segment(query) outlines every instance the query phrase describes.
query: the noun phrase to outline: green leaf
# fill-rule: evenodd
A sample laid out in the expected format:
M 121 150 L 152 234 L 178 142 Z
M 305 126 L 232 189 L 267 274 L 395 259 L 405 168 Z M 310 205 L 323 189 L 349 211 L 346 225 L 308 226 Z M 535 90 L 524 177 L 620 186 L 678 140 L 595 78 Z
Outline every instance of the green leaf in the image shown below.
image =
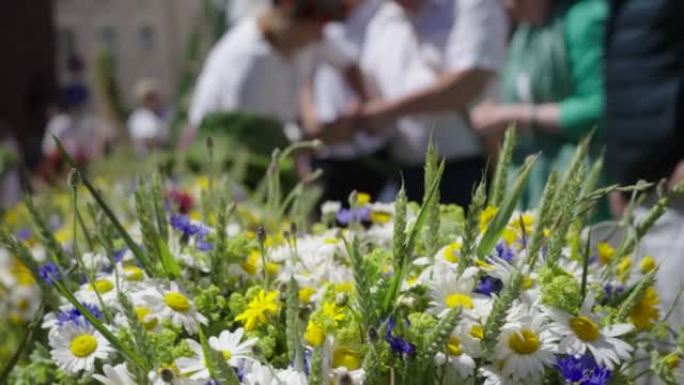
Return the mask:
M 431 197 L 429 194 L 429 188 L 435 183 L 439 184 L 441 181 L 440 175 L 438 175 L 439 163 L 439 157 L 437 149 L 433 141 L 430 141 L 426 158 L 424 177 L 424 182 L 425 186 L 424 191 L 423 204 L 426 208 L 426 221 L 424 233 L 425 248 L 429 256 L 433 256 L 439 247 L 440 208 L 440 197 L 439 188 Z
M 89 179 L 82 170 L 78 169 L 77 164 L 64 148 L 59 139 L 53 135 L 53 137 L 60 153 L 69 164 L 80 172 L 82 179 L 82 181 L 100 207 L 124 240 L 126 244 L 148 275 L 154 276 L 154 269 L 144 252 L 142 250 L 131 237 L 117 218 L 114 213 L 97 191 Z
M 291 276 L 287 289 L 286 314 L 286 333 L 289 359 L 295 369 L 299 371 L 304 371 L 304 354 L 299 331 L 300 329 L 299 314 L 299 287 L 297 281 Z
M 517 178 L 512 191 L 507 195 L 502 204 L 498 209 L 497 213 L 483 235 L 477 249 L 477 256 L 481 259 L 485 259 L 496 245 L 509 222 L 510 219 L 526 186 L 527 179 L 532 168 L 537 158 L 537 156 L 527 158 Z

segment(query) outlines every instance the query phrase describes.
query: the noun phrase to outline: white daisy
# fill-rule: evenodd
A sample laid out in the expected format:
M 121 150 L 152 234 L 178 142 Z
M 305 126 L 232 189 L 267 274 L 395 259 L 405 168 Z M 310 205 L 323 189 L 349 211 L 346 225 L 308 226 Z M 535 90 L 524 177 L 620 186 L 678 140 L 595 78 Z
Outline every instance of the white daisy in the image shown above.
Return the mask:
M 105 385 L 137 385 L 129 371 L 123 363 L 113 367 L 105 363 L 102 370 L 105 375 L 95 374 L 94 373 L 93 378 L 99 382 Z
M 307 385 L 308 381 L 305 373 L 297 371 L 291 368 L 282 370 L 278 370 L 276 374 L 276 380 L 270 385 Z
M 578 315 L 573 315 L 559 309 L 548 309 L 548 314 L 554 321 L 551 325 L 551 330 L 560 337 L 559 353 L 573 355 L 584 355 L 588 349 L 594 357 L 597 363 L 611 370 L 623 360 L 630 359 L 633 347 L 617 337 L 633 332 L 634 328 L 631 324 L 617 324 L 605 327 L 601 326 L 600 318 L 592 312 L 594 305 L 594 299 L 593 295 L 587 295 Z
M 359 369 L 351 371 L 344 367 L 332 369 L 332 380 L 331 384 L 340 385 L 340 384 L 361 385 L 364 383 L 366 375 L 364 369 Z
M 473 375 L 476 365 L 473 357 L 467 354 L 461 340 L 459 333 L 453 332 L 447 341 L 446 359 L 448 364 L 447 369 L 448 372 L 454 372 L 461 379 L 465 379 Z
M 506 376 L 500 371 L 495 368 L 491 366 L 485 366 L 480 369 L 479 373 L 482 378 L 484 378 L 484 381 L 483 385 L 529 385 L 534 382 L 528 382 L 516 380 Z
M 246 341 L 242 342 L 244 335 L 244 330 L 240 328 L 233 332 L 225 330 L 217 337 L 210 337 L 208 342 L 212 349 L 222 353 L 227 362 L 233 367 L 237 367 L 241 360 L 251 358 L 252 348 L 257 341 L 257 338 L 253 338 Z
M 268 366 L 263 365 L 255 361 L 249 368 L 246 368 L 246 372 L 243 379 L 243 385 L 270 385 L 276 381 L 276 374 L 274 370 Z
M 210 373 L 206 363 L 203 348 L 196 340 L 186 339 L 185 341 L 194 354 L 192 357 L 180 357 L 175 360 L 176 365 L 180 373 L 181 374 L 193 380 L 207 380 L 211 378 Z
M 152 310 L 160 320 L 170 319 L 173 324 L 177 326 L 182 326 L 189 333 L 194 335 L 197 331 L 197 324 L 207 324 L 207 320 L 203 315 L 196 311 L 195 307 L 191 300 L 180 290 L 177 284 L 172 282 L 169 290 L 147 290 L 141 293 L 141 298 L 145 303 L 147 308 Z
M 92 285 L 88 282 L 84 283 L 79 290 L 75 293 L 76 297 L 82 302 L 93 303 L 99 304 L 98 293 L 99 296 L 106 305 L 117 301 L 118 294 L 115 277 L 112 275 L 105 274 L 94 277 Z
M 451 271 L 441 272 L 436 270 L 430 286 L 432 301 L 432 311 L 440 317 L 446 316 L 450 309 L 459 307 L 463 309 L 465 313 L 475 308 L 475 299 L 484 299 L 485 297 L 481 295 L 472 293 L 475 285 L 475 275 L 477 272 L 477 268 L 468 268 L 460 277 Z
M 92 372 L 94 368 L 95 359 L 106 360 L 114 350 L 110 346 L 108 341 L 88 323 L 80 324 L 69 323 L 49 334 L 49 344 L 52 349 L 50 353 L 53 359 L 59 368 L 66 372 L 74 374 L 84 370 L 87 372 Z
M 555 358 L 554 354 L 557 350 L 555 335 L 547 329 L 545 317 L 528 305 L 520 303 L 513 306 L 509 312 L 506 323 L 501 330 L 496 349 L 496 359 L 501 361 L 501 371 L 504 376 L 519 380 L 527 379 L 536 382 L 542 376 L 545 367 L 553 365 Z

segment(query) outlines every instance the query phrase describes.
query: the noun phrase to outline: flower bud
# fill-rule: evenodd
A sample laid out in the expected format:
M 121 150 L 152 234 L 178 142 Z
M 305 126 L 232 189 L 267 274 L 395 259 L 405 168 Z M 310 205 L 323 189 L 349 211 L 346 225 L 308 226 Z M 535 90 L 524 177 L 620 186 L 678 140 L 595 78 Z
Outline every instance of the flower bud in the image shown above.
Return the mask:
M 440 366 L 444 365 L 447 361 L 447 358 L 445 354 L 441 352 L 439 352 L 435 354 L 434 358 L 434 362 L 436 366 Z
M 336 305 L 339 307 L 344 307 L 348 304 L 349 298 L 348 294 L 346 293 L 338 293 L 336 297 Z
M 213 149 L 214 143 L 213 138 L 210 136 L 206 138 L 205 143 L 206 148 L 211 151 Z
M 371 326 L 368 330 L 367 335 L 368 341 L 371 343 L 376 343 L 379 339 L 379 335 L 378 330 L 374 327 Z
M 266 231 L 263 225 L 259 225 L 257 228 L 256 232 L 257 238 L 260 241 L 258 242 L 264 243 L 266 239 L 267 236 Z
M 80 185 L 81 181 L 81 177 L 80 173 L 77 169 L 73 168 L 72 168 L 68 176 L 68 183 L 71 188 L 75 189 Z

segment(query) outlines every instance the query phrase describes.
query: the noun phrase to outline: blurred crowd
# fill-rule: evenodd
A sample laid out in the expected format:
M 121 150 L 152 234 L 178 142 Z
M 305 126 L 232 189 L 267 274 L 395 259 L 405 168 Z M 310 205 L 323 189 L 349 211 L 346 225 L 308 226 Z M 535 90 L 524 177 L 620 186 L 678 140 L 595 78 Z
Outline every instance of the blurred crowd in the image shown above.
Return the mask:
M 424 161 L 431 140 L 446 163 L 440 194 L 442 202 L 468 206 L 473 188 L 493 168 L 503 131 L 513 123 L 519 135 L 512 165 L 518 168 L 529 155 L 541 153 L 532 173 L 521 210 L 538 205 L 542 187 L 552 171 L 563 172 L 582 137 L 592 134 L 591 159 L 605 158 L 606 170 L 601 183 L 635 184 L 640 179 L 670 187 L 684 178 L 684 0 L 235 0 L 230 3 L 231 27 L 210 51 L 196 83 L 181 147 L 192 143 L 205 117 L 216 112 L 247 112 L 280 121 L 292 141 L 319 139 L 325 145 L 319 150 L 299 153 L 296 164 L 302 178 L 318 168 L 325 171 L 321 181 L 324 200 L 345 201 L 352 190 L 365 191 L 380 200 L 391 200 L 402 183 L 410 200 L 423 199 Z M 53 111 L 43 146 L 43 169 L 54 167 L 51 135 L 57 136 L 81 159 L 94 158 L 107 150 L 112 138 L 110 127 L 85 111 L 89 92 L 80 84 L 78 63 L 74 63 L 73 77 L 60 106 Z M 135 92 L 139 105 L 127 122 L 129 136 L 139 154 L 169 143 L 169 110 L 152 79 L 140 81 Z M 662 256 L 657 249 L 684 250 L 684 204 L 676 202 L 641 246 L 644 252 Z M 630 198 L 617 192 L 599 210 L 598 219 L 621 216 Z M 10 197 L 18 184 L 8 166 L 0 193 Z M 643 215 L 656 198 L 642 201 L 636 215 Z M 0 140 L 11 141 L 10 137 L 2 129 Z M 661 261 L 664 265 L 677 262 L 673 258 Z

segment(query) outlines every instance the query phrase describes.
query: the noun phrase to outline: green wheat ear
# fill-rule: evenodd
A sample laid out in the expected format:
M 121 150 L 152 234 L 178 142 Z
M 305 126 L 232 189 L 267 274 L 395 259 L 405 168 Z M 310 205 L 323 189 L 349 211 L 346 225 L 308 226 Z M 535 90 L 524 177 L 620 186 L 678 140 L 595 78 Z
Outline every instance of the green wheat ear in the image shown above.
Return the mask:
M 286 333 L 288 353 L 288 357 L 297 371 L 304 371 L 304 360 L 303 347 L 301 341 L 299 330 L 300 330 L 299 316 L 299 287 L 297 281 L 291 276 L 287 289 L 286 312 Z
M 483 352 L 483 357 L 491 356 L 493 353 L 502 328 L 505 323 L 508 312 L 512 306 L 516 298 L 518 298 L 522 290 L 523 275 L 517 271 L 512 277 L 510 281 L 503 290 L 501 294 L 495 301 L 491 312 L 484 327 L 484 337 L 481 344 Z
M 515 125 L 510 125 L 506 131 L 501 151 L 499 156 L 493 181 L 489 197 L 489 205 L 495 207 L 499 207 L 505 197 L 507 190 L 508 176 L 516 143 L 516 129 Z
M 199 337 L 206 363 L 206 364 L 213 379 L 217 381 L 221 385 L 240 385 L 240 382 L 236 375 L 234 370 L 229 366 L 223 358 L 221 353 L 214 350 L 209 346 L 207 339 L 201 327 L 199 329 Z
M 549 177 L 543 193 L 540 205 L 538 210 L 537 217 L 531 239 L 529 242 L 527 250 L 528 250 L 529 266 L 530 270 L 534 269 L 540 251 L 543 244 L 545 229 L 551 225 L 553 214 L 551 210 L 554 204 L 553 200 L 556 194 L 558 179 L 558 175 L 556 171 L 552 171 Z
M 429 194 L 429 188 L 434 184 L 441 184 L 441 175 L 438 173 L 439 169 L 439 155 L 436 147 L 433 141 L 430 141 L 426 157 L 424 177 L 424 188 L 423 205 L 425 205 L 427 211 L 427 215 L 424 234 L 423 238 L 425 243 L 427 253 L 431 258 L 435 254 L 439 246 L 440 208 L 439 209 L 440 199 L 440 193 L 437 189 L 431 197 Z

